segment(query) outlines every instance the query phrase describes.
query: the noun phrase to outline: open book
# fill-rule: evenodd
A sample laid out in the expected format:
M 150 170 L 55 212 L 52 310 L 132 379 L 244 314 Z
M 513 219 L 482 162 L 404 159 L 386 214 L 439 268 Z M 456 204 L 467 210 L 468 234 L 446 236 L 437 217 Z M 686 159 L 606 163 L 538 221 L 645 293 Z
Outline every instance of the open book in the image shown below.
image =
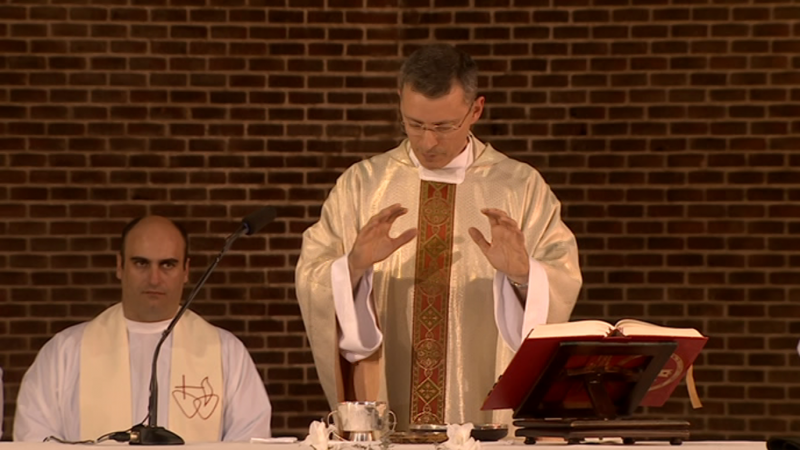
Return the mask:
M 607 322 L 596 320 L 586 320 L 571 322 L 539 325 L 531 331 L 528 337 L 533 339 L 551 337 L 586 336 L 600 336 L 604 337 L 613 336 L 654 336 L 677 337 L 692 337 L 703 338 L 703 334 L 692 328 L 674 328 L 661 326 L 634 319 L 622 319 L 613 325 Z
M 643 373 L 655 355 L 635 352 L 659 344 L 662 363 L 652 372 L 653 382 L 638 391 L 641 395 L 635 406 L 662 406 L 686 374 L 708 339 L 695 329 L 665 327 L 633 319 L 623 319 L 613 325 L 599 320 L 588 320 L 536 326 L 528 335 L 485 401 L 482 409 L 514 409 L 516 417 L 521 410 L 530 411 L 530 405 L 523 405 L 535 389 L 540 392 L 542 383 L 549 383 L 542 401 L 553 405 L 557 403 L 562 412 L 574 407 L 588 414 L 591 403 L 583 383 L 574 374 L 596 373 Z M 606 389 L 619 397 L 627 399 L 625 390 L 634 389 L 632 384 L 618 383 Z M 579 345 L 589 349 L 563 358 L 565 346 L 574 348 Z M 560 365 L 558 374 L 552 371 L 551 363 Z

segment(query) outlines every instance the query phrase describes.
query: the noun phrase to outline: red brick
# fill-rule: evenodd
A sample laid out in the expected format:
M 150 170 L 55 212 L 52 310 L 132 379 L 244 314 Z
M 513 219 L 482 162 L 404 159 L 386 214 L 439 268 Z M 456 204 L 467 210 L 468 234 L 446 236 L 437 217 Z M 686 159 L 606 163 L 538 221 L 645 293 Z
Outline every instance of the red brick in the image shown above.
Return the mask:
M 131 37 L 137 38 L 148 39 L 153 39 L 166 38 L 168 31 L 168 27 L 164 26 L 150 25 L 131 25 Z
M 737 7 L 733 9 L 733 20 L 747 20 L 751 21 L 756 20 L 770 20 L 770 11 L 768 8 L 754 7 Z

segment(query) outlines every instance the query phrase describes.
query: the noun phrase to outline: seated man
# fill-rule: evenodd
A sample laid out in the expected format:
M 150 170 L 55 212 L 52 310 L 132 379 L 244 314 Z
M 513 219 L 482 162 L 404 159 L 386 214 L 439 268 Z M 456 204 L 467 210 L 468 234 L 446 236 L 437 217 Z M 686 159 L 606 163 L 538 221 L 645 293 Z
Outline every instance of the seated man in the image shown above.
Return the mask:
M 162 217 L 152 216 L 133 220 L 124 228 L 115 271 L 122 287 L 122 301 L 107 309 L 91 321 L 73 326 L 57 334 L 43 347 L 22 381 L 18 398 L 13 434 L 16 441 L 40 441 L 50 436 L 72 441 L 95 439 L 107 433 L 127 430 L 147 417 L 151 365 L 155 347 L 163 331 L 177 312 L 189 271 L 187 233 L 175 223 Z M 270 436 L 271 406 L 263 383 L 246 348 L 229 332 L 213 326 L 187 310 L 161 348 L 158 364 L 158 424 L 181 436 L 187 442 L 214 441 L 238 441 Z

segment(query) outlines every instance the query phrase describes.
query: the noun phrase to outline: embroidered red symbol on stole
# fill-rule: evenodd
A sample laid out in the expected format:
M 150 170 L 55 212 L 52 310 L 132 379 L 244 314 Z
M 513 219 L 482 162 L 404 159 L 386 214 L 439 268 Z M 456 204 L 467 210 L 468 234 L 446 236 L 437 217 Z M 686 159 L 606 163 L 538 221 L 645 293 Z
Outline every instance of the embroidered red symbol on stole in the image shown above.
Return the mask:
M 173 398 L 185 416 L 190 419 L 198 416 L 203 420 L 207 420 L 215 411 L 219 403 L 219 396 L 215 394 L 213 388 L 210 384 L 208 377 L 203 378 L 200 386 L 186 386 L 185 375 L 182 375 L 182 385 L 175 386 L 171 393 Z

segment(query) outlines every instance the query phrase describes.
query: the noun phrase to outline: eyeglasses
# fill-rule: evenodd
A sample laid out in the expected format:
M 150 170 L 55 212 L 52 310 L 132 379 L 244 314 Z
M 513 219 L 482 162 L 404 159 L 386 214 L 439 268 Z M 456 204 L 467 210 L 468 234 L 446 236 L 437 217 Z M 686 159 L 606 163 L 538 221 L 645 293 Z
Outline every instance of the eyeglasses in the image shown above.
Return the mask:
M 464 124 L 467 118 L 473 111 L 474 102 L 470 104 L 469 109 L 464 117 L 457 125 L 453 124 L 443 124 L 431 126 L 430 127 L 423 124 L 413 123 L 409 123 L 401 120 L 401 124 L 408 135 L 419 136 L 423 135 L 425 131 L 430 131 L 437 136 L 442 137 L 452 133 L 460 129 Z

